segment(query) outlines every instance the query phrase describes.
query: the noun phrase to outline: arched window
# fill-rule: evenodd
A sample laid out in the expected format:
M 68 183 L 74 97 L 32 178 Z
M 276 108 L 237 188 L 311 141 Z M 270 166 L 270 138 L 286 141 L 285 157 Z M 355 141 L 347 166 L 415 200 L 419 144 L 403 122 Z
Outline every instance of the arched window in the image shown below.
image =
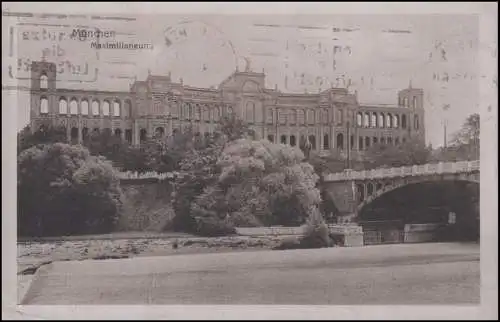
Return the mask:
M 71 130 L 71 134 L 70 132 L 71 137 L 71 141 L 74 143 L 75 142 L 78 140 L 79 131 L 77 127 L 72 127 Z
M 405 97 L 403 101 L 403 106 L 405 107 L 409 107 L 409 102 L 407 97 Z
M 324 150 L 328 150 L 330 148 L 329 145 L 329 136 L 328 134 L 324 134 L 323 141 L 323 148 Z
M 132 142 L 132 130 L 130 129 L 126 129 L 125 132 L 125 139 L 130 145 Z
M 419 128 L 419 120 L 417 115 L 415 115 L 414 118 L 414 129 L 418 130 Z
M 289 139 L 290 141 L 290 145 L 292 146 L 296 146 L 296 137 L 293 135 L 291 135 Z
M 301 124 L 305 124 L 305 111 L 302 109 L 301 108 L 298 112 L 298 123 Z
M 281 135 L 280 142 L 281 144 L 285 144 L 287 143 L 287 139 L 286 135 Z
M 99 102 L 96 100 L 95 99 L 92 103 L 92 115 L 96 116 L 99 115 Z
M 48 79 L 47 75 L 43 74 L 42 74 L 40 78 L 40 89 L 47 89 L 48 87 Z
M 83 127 L 85 128 L 82 128 L 82 139 L 85 140 L 88 138 L 89 132 L 88 134 L 89 130 L 87 127 Z
M 158 138 L 162 138 L 164 135 L 165 131 L 163 127 L 157 127 L 155 130 L 155 137 Z
M 210 120 L 210 110 L 208 106 L 207 105 L 203 105 L 203 119 L 207 124 Z
M 103 103 L 103 115 L 105 116 L 109 116 L 110 114 L 110 105 L 108 101 L 106 99 Z
M 364 193 L 364 186 L 361 184 L 356 184 L 356 194 L 358 202 L 362 202 L 365 198 Z
M 140 141 L 141 143 L 147 140 L 147 130 L 145 129 L 140 129 Z
M 269 124 L 273 124 L 274 118 L 274 110 L 272 108 L 268 108 L 267 110 L 266 108 L 266 122 Z
M 289 111 L 285 110 L 278 110 L 279 116 L 279 120 L 280 124 L 286 124 L 287 118 L 287 112 Z
M 357 118 L 357 125 L 358 127 L 362 127 L 362 113 L 360 112 L 358 112 L 356 116 Z
M 196 104 L 194 107 L 194 118 L 196 121 L 200 121 L 201 117 L 201 108 L 199 104 Z
M 177 102 L 172 102 L 171 105 L 170 114 L 172 118 L 177 119 L 179 116 L 179 106 Z
M 115 136 L 120 137 L 121 137 L 122 131 L 120 128 L 116 128 L 114 131 Z
M 392 128 L 392 116 L 391 114 L 387 114 L 386 119 L 386 127 L 388 128 Z
M 413 96 L 413 108 L 417 108 L 417 96 Z
M 220 111 L 219 106 L 218 108 L 217 106 L 213 108 L 213 120 L 215 121 L 219 121 L 220 117 Z
M 295 125 L 297 121 L 297 111 L 296 109 L 292 109 L 290 115 L 290 121 L 289 119 L 290 124 L 291 124 Z
M 61 97 L 59 101 L 59 114 L 68 114 L 68 108 L 66 99 L 63 97 Z
M 315 116 L 314 114 L 314 110 L 310 109 L 307 112 L 307 120 L 308 124 L 313 124 L 315 123 L 314 116 Z
M 188 120 L 186 119 L 190 119 L 190 104 L 188 103 L 184 103 L 183 105 L 182 118 Z
M 246 105 L 246 118 L 247 122 L 253 123 L 255 120 L 255 103 L 253 102 L 247 102 Z
M 40 113 L 43 114 L 48 114 L 49 110 L 48 109 L 48 99 L 45 97 L 41 97 L 40 102 Z
M 371 144 L 370 139 L 370 137 L 365 137 L 365 146 L 367 150 L 369 148 Z
M 371 115 L 371 122 L 370 126 L 373 128 L 377 127 L 377 115 L 374 111 Z
M 394 115 L 393 118 L 393 124 L 392 124 L 394 128 L 398 128 L 399 126 L 399 117 L 398 115 Z
M 309 141 L 311 145 L 311 149 L 314 150 L 316 150 L 316 140 L 315 135 L 310 135 L 309 137 Z
M 327 125 L 328 123 L 329 125 L 329 118 L 328 111 L 327 109 L 323 109 L 322 111 L 322 115 L 321 117 L 323 121 L 323 124 Z
M 378 122 L 378 127 L 380 128 L 384 128 L 385 118 L 384 114 L 382 112 L 380 115 L 379 113 Z
M 75 115 L 79 114 L 78 113 L 78 103 L 76 99 L 77 98 L 72 98 L 70 102 L 70 114 Z
M 118 117 L 120 117 L 121 113 L 121 106 L 119 101 L 118 100 L 114 100 L 113 105 L 113 116 Z
M 89 113 L 89 104 L 87 100 L 82 100 L 81 103 L 81 114 L 84 115 L 88 115 Z
M 272 135 L 268 135 L 267 137 L 268 141 L 275 143 L 274 142 L 274 136 Z
M 364 118 L 363 126 L 365 127 L 369 127 L 369 114 L 365 112 L 363 116 Z
M 342 133 L 340 133 L 337 135 L 336 142 L 337 149 L 342 150 L 344 149 L 344 137 Z
M 230 106 L 228 106 L 227 109 L 227 115 L 230 116 L 233 114 L 233 108 Z
M 374 190 L 374 188 L 373 183 L 369 182 L 367 185 L 367 195 L 370 196 L 373 194 Z
M 125 99 L 123 111 L 124 117 L 130 117 L 132 114 L 132 106 L 131 101 L 127 99 L 126 101 Z
M 406 129 L 407 122 L 406 117 L 407 116 L 403 114 L 401 117 L 401 127 L 404 129 Z

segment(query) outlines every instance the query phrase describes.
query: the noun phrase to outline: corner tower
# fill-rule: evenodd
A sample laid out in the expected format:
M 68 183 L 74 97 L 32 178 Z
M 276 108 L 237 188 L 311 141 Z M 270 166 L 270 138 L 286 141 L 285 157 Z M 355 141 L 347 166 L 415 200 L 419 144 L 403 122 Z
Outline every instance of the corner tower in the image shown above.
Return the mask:
M 417 88 L 412 88 L 411 81 L 409 87 L 398 92 L 398 106 L 407 109 L 407 116 L 408 124 L 407 129 L 409 137 L 416 138 L 420 141 L 425 144 L 425 111 L 423 103 L 424 95 L 423 89 Z

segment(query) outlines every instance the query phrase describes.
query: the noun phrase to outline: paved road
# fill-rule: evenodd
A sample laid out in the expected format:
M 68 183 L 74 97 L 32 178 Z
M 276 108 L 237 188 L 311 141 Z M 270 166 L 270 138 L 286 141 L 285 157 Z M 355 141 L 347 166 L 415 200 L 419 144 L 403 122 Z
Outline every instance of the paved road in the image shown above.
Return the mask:
M 54 263 L 40 268 L 24 300 L 23 304 L 194 304 L 308 304 L 359 305 L 382 304 L 386 305 L 407 304 L 440 304 L 479 303 L 480 281 L 479 245 L 475 244 L 442 244 L 369 246 L 358 248 L 335 248 L 310 250 L 266 251 L 242 253 L 186 255 L 157 257 L 144 257 L 114 260 L 67 262 Z

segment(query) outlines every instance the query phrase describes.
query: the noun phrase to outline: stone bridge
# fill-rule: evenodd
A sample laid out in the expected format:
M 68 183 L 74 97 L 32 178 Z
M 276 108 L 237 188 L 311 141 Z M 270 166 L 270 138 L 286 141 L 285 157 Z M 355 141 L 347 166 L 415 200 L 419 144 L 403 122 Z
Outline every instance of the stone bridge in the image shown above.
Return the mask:
M 383 168 L 361 171 L 344 170 L 343 172 L 324 175 L 324 183 L 328 192 L 340 213 L 337 224 L 329 224 L 330 231 L 344 236 L 344 246 L 363 246 L 363 234 L 362 227 L 356 224 L 356 219 L 362 208 L 369 204 L 376 199 L 389 192 L 408 185 L 425 182 L 448 181 L 466 181 L 479 183 L 480 175 L 480 162 L 476 161 L 471 161 L 439 163 L 392 168 Z M 149 185 L 165 180 L 173 180 L 179 173 L 158 173 L 154 172 L 142 174 L 128 172 L 119 174 L 122 185 Z
M 379 197 L 389 192 L 407 185 L 425 182 L 448 181 L 466 181 L 479 183 L 480 171 L 480 166 L 479 159 L 475 161 L 449 162 L 391 168 L 382 168 L 370 170 L 358 171 L 345 170 L 342 172 L 325 175 L 324 180 L 328 192 L 340 212 L 339 223 L 346 224 L 354 221 L 361 209 Z

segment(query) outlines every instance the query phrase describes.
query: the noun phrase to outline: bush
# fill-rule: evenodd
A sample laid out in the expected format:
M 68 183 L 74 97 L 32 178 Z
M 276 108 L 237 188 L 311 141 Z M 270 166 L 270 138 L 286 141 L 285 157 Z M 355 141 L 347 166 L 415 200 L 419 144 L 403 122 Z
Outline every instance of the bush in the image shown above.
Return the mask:
M 304 236 L 300 242 L 303 248 L 317 248 L 328 247 L 332 246 L 332 242 L 330 239 L 329 230 L 322 216 L 317 207 L 311 207 L 309 210 L 309 216 L 306 225 L 306 231 Z
M 317 207 L 313 206 L 309 208 L 309 216 L 306 225 L 304 236 L 299 239 L 289 239 L 284 241 L 278 246 L 274 248 L 278 250 L 289 249 L 307 249 L 316 248 L 331 247 L 335 245 L 337 241 L 332 239 L 331 235 L 329 233 L 329 229 Z
M 21 152 L 18 158 L 18 234 L 22 236 L 55 236 L 81 234 L 94 234 L 111 232 L 116 224 L 122 205 L 122 192 L 119 185 L 119 180 L 110 163 L 103 158 L 91 156 L 87 148 L 60 143 L 44 145 L 38 145 Z

